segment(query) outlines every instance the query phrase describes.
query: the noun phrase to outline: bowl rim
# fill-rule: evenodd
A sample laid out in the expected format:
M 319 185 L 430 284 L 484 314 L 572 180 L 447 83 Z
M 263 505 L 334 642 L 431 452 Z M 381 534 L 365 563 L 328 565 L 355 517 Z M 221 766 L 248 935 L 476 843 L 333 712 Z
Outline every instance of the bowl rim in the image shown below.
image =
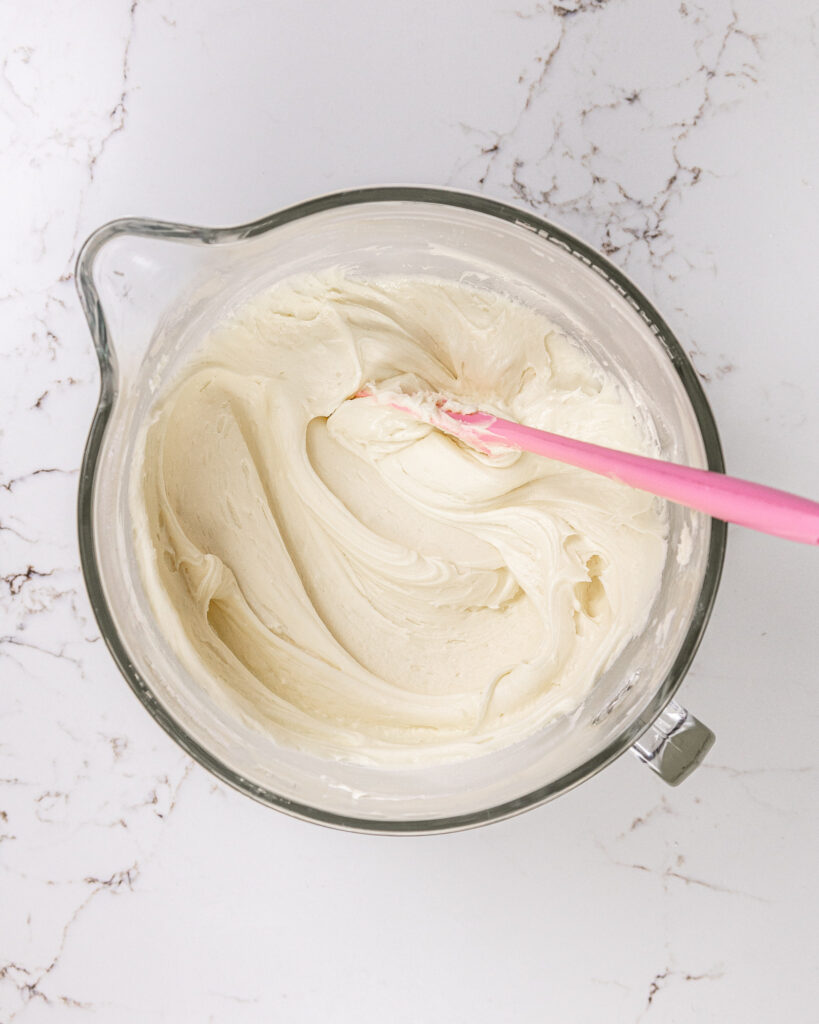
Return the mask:
M 436 834 L 457 831 L 501 820 L 538 806 L 588 780 L 620 756 L 648 730 L 679 688 L 703 637 L 718 590 L 726 548 L 727 524 L 712 519 L 705 573 L 691 623 L 673 664 L 642 714 L 600 752 L 570 772 L 511 801 L 463 814 L 431 819 L 371 819 L 333 813 L 284 797 L 243 777 L 201 745 L 159 702 L 131 659 L 108 606 L 97 561 L 93 514 L 93 500 L 101 447 L 118 391 L 116 358 L 93 272 L 95 259 L 104 245 L 114 237 L 125 235 L 216 245 L 250 239 L 302 218 L 343 207 L 400 202 L 441 205 L 480 213 L 538 233 L 602 274 L 613 288 L 636 310 L 662 344 L 691 402 L 705 449 L 708 469 L 724 473 L 723 451 L 713 414 L 695 370 L 681 345 L 655 307 L 620 269 L 582 240 L 528 210 L 480 194 L 436 186 L 388 185 L 346 189 L 329 193 L 291 205 L 262 218 L 238 226 L 204 227 L 128 216 L 104 224 L 88 237 L 77 256 L 75 281 L 100 365 L 100 393 L 84 450 L 78 484 L 77 512 L 80 561 L 89 599 L 102 636 L 122 675 L 153 718 L 194 760 L 232 788 L 293 817 L 339 829 L 370 834 Z

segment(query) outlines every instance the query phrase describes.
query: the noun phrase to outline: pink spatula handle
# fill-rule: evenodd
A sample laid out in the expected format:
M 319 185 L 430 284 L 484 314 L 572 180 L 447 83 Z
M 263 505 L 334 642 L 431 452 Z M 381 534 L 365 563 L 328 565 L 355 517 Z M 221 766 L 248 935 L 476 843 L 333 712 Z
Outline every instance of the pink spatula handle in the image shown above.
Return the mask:
M 710 471 L 691 468 L 567 438 L 483 413 L 461 413 L 444 407 L 438 408 L 452 423 L 451 433 L 468 441 L 472 439 L 500 442 L 614 479 L 708 514 L 713 517 L 787 539 L 819 546 L 819 503 L 772 488 Z M 444 417 L 436 417 L 435 425 L 448 431 Z

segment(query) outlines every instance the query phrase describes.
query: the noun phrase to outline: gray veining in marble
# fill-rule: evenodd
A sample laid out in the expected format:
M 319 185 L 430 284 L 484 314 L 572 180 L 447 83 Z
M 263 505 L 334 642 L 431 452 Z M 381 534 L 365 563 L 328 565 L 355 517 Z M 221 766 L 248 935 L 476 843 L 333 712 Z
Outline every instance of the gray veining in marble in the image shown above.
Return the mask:
M 199 223 L 237 223 L 316 193 L 362 183 L 417 181 L 481 191 L 544 214 L 604 251 L 652 297 L 688 350 L 718 417 L 730 471 L 803 493 L 819 495 L 819 361 L 815 237 L 819 215 L 819 14 L 813 2 L 570 0 L 513 7 L 497 0 L 346 4 L 203 0 L 81 0 L 68 6 L 35 0 L 0 7 L 0 969 L 0 1023 L 88 1018 L 104 1021 L 613 1021 L 810 1020 L 816 1000 L 816 669 L 819 647 L 816 552 L 735 530 L 716 613 L 681 697 L 717 734 L 717 745 L 697 775 L 673 791 L 628 758 L 553 805 L 491 828 L 449 837 L 388 841 L 335 833 L 288 820 L 228 791 L 190 761 L 150 720 L 119 676 L 96 630 L 79 571 L 74 515 L 78 468 L 98 389 L 96 361 L 74 290 L 73 265 L 81 240 L 104 220 L 131 213 Z

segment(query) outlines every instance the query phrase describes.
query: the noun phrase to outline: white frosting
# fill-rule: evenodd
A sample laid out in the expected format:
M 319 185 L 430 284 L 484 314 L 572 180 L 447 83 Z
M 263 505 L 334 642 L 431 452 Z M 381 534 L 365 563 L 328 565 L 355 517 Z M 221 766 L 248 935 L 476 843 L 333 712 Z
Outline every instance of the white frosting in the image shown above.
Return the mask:
M 363 385 L 434 392 L 527 424 L 629 451 L 656 454 L 650 426 L 625 389 L 538 313 L 492 292 L 421 277 L 360 281 L 332 272 L 282 282 L 216 330 L 159 405 L 147 429 L 134 510 L 143 581 L 167 640 L 195 678 L 236 713 L 285 742 L 328 756 L 369 763 L 421 764 L 484 753 L 521 739 L 557 715 L 575 710 L 601 673 L 648 620 L 665 561 L 665 505 L 623 485 L 530 454 L 498 449 L 483 454 L 387 405 L 352 397 Z

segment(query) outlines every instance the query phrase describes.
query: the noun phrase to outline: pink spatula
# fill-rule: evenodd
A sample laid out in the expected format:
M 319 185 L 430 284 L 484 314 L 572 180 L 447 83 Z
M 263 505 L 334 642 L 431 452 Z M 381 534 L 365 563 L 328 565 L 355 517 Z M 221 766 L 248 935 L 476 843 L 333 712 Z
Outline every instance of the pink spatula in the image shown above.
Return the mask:
M 403 411 L 479 449 L 486 445 L 499 445 L 527 451 L 596 473 L 700 511 L 716 518 L 784 538 L 819 546 L 819 503 L 776 489 L 710 471 L 697 469 L 623 452 L 529 427 L 479 411 L 463 412 L 449 406 L 445 397 L 434 395 L 404 395 L 393 392 L 378 394 L 366 388 L 355 397 L 370 398 Z

